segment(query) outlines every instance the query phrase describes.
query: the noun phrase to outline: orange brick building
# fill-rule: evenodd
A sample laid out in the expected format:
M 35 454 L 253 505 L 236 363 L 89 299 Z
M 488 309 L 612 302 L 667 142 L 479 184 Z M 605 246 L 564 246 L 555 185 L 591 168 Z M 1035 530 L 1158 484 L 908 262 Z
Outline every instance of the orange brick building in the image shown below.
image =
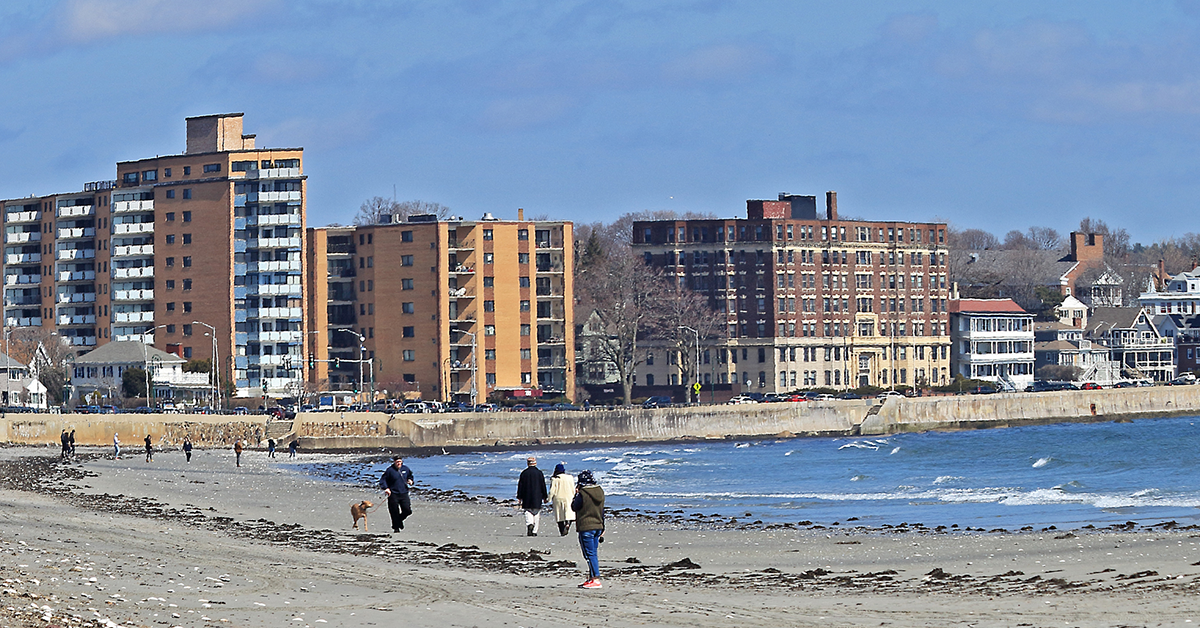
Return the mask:
M 536 394 L 574 396 L 574 352 L 572 263 L 573 259 L 572 223 L 527 221 L 519 214 L 516 221 L 494 219 L 489 215 L 478 221 L 415 215 L 404 221 L 354 227 L 309 228 L 307 250 L 309 327 L 308 351 L 317 361 L 309 374 L 309 384 L 322 389 L 357 389 L 360 375 L 359 355 L 372 362 L 375 389 L 419 394 L 423 399 L 470 401 L 474 371 L 477 401 L 498 390 L 513 395 Z M 371 368 L 362 371 L 363 389 L 370 388 Z M 324 361 L 340 359 L 340 366 Z

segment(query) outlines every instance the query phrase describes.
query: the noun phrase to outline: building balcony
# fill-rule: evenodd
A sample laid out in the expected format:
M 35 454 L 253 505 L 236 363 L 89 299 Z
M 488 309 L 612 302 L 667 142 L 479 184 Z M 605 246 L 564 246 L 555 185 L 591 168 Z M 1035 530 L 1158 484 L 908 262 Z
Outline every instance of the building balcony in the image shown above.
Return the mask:
M 97 337 L 93 335 L 91 336 L 67 336 L 70 340 L 72 346 L 95 346 L 97 341 Z
M 553 335 L 543 336 L 539 334 L 538 339 L 538 345 L 554 345 L 565 344 L 565 338 L 560 335 Z
M 58 315 L 55 319 L 57 325 L 62 326 L 93 324 L 97 321 L 95 315 Z
M 95 256 L 95 249 L 61 249 L 56 251 L 55 259 L 62 260 L 93 259 Z
M 279 238 L 246 239 L 246 245 L 248 249 L 265 249 L 288 248 L 300 248 L 301 244 L 301 237 L 281 237 Z
M 536 241 L 536 248 L 545 250 L 546 249 L 552 250 L 559 249 L 563 249 L 562 241 L 552 240 L 550 241 Z
M 75 292 L 73 293 L 58 293 L 56 296 L 56 303 L 84 303 L 95 302 L 96 298 L 96 292 Z
M 112 301 L 146 301 L 154 299 L 154 289 L 137 289 L 135 290 L 114 290 L 112 293 Z
M 9 274 L 5 276 L 5 286 L 39 284 L 41 280 L 41 275 L 37 274 Z
M 464 287 L 463 288 L 449 289 L 447 293 L 449 298 L 460 299 L 469 299 L 475 297 L 474 292 Z
M 448 272 L 452 274 L 474 274 L 474 267 L 460 264 L 458 264 L 448 268 Z
M 141 222 L 139 223 L 117 223 L 112 225 L 113 228 L 112 233 L 116 235 L 135 234 L 150 234 L 154 233 L 154 222 Z
M 564 267 L 562 263 L 551 263 L 549 264 L 537 264 L 536 267 L 537 272 L 549 274 L 560 274 L 564 272 Z
M 94 280 L 96 275 L 95 270 L 88 270 L 84 271 L 58 271 L 55 276 L 57 281 L 62 282 L 89 281 Z
M 113 312 L 113 322 L 120 323 L 135 323 L 139 322 L 150 323 L 154 322 L 154 311 L 136 311 L 134 312 Z
M 302 308 L 296 307 L 278 307 L 274 308 L 252 308 L 246 310 L 248 318 L 255 319 L 281 319 L 298 320 L 302 318 Z
M 299 331 L 253 331 L 247 333 L 247 340 L 252 341 L 278 343 L 278 342 L 299 343 L 302 341 L 303 332 Z
M 551 298 L 560 298 L 564 296 L 564 291 L 562 287 L 556 287 L 537 287 L 535 291 L 536 296 L 540 298 L 542 297 Z
M 154 341 L 154 335 L 149 333 L 144 334 L 121 334 L 123 335 L 113 334 L 111 337 L 113 341 L 122 342 L 140 342 L 149 345 L 153 345 Z
M 34 327 L 41 326 L 41 317 L 6 317 L 5 322 L 6 326 L 13 327 Z
M 39 297 L 33 296 L 28 297 L 5 297 L 4 302 L 5 307 L 14 307 L 37 306 L 41 306 L 41 301 Z
M 95 208 L 91 205 L 85 205 L 81 206 L 77 205 L 76 206 L 62 207 L 57 208 L 57 217 L 62 218 L 94 216 L 95 214 Z
M 543 357 L 538 359 L 538 367 L 542 369 L 553 369 L 566 368 L 567 364 L 565 357 Z
M 275 202 L 302 201 L 302 191 L 272 191 L 270 192 L 252 192 L 246 194 L 246 202 Z
M 140 267 L 112 268 L 112 277 L 115 279 L 138 278 L 148 278 L 154 276 L 154 266 L 144 266 Z
M 301 284 L 257 284 L 246 286 L 248 295 L 281 295 L 300 296 L 301 292 Z
M 300 214 L 260 214 L 246 217 L 246 225 L 251 226 L 292 225 L 299 226 L 303 223 Z
M 19 243 L 36 242 L 41 240 L 41 233 L 38 231 L 24 231 L 20 232 L 6 232 L 4 238 L 4 242 L 9 243 Z
M 457 241 L 453 240 L 448 243 L 448 249 L 452 251 L 458 251 L 462 250 L 469 251 L 474 250 L 474 242 L 472 238 L 464 241 Z
M 296 178 L 301 177 L 300 168 L 271 168 L 267 169 L 258 169 L 245 171 L 245 179 L 262 179 L 285 178 Z
M 139 201 L 124 201 L 111 203 L 111 211 L 114 213 L 140 212 L 154 211 L 154 200 L 141 200 Z
M 138 256 L 152 256 L 154 253 L 154 244 L 144 244 L 142 245 L 136 245 L 116 246 L 112 247 L 112 257 Z
M 301 260 L 269 261 L 247 262 L 247 271 L 252 272 L 282 272 L 286 271 L 301 272 Z
M 261 365 L 278 366 L 282 366 L 290 361 L 299 362 L 299 356 L 279 355 L 252 355 L 247 357 L 248 364 L 252 365 L 256 364 Z
M 18 212 L 7 212 L 5 216 L 5 224 L 11 224 L 29 222 L 39 222 L 41 219 L 41 211 L 20 211 Z
M 56 231 L 56 237 L 59 239 L 68 239 L 91 238 L 95 236 L 95 229 L 91 227 L 84 228 L 58 228 Z
M 5 253 L 5 264 L 39 263 L 41 260 L 41 253 Z

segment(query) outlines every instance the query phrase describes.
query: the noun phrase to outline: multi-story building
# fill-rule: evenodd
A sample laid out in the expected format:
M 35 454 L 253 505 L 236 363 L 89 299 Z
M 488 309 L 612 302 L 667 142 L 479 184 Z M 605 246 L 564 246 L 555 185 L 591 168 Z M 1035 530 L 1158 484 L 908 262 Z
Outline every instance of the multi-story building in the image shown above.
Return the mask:
M 1056 373 L 1052 370 L 1042 370 L 1047 366 L 1057 366 L 1074 367 L 1076 378 L 1080 381 L 1089 381 L 1104 385 L 1112 385 L 1121 379 L 1120 364 L 1109 360 L 1109 351 L 1107 347 L 1084 338 L 1084 331 L 1080 327 L 1060 321 L 1034 322 L 1035 374 L 1042 379 L 1058 379 L 1062 372 Z
M 242 134 L 242 113 L 188 118 L 185 153 L 118 163 L 116 181 L 88 184 L 83 192 L 3 202 L 5 222 L 5 321 L 10 326 L 39 326 L 65 337 L 82 350 L 114 340 L 141 340 L 184 358 L 211 358 L 215 350 L 223 377 L 233 381 L 239 396 L 290 394 L 300 379 L 304 313 L 301 292 L 305 181 L 301 148 L 257 149 L 254 136 Z
M 850 220 L 839 219 L 835 192 L 827 193 L 825 217 L 817 216 L 815 197 L 781 194 L 778 201 L 749 200 L 747 218 L 634 222 L 633 246 L 648 262 L 706 297 L 726 326 L 726 337 L 715 348 L 716 368 L 702 366 L 701 371 L 715 370 L 718 383 L 739 382 L 744 390 L 776 392 L 815 387 L 852 388 L 860 386 L 933 385 L 949 381 L 948 299 L 945 234 L 946 224 Z
M 1119 365 L 1121 378 L 1150 379 L 1157 381 L 1168 381 L 1175 377 L 1176 359 L 1174 339 L 1163 335 L 1154 324 L 1146 310 L 1139 308 L 1095 308 L 1085 329 L 1085 338 L 1108 347 L 1111 360 Z
M 398 221 L 389 216 L 382 224 L 310 229 L 306 253 L 309 272 L 309 355 L 316 359 L 308 379 L 317 388 L 344 389 L 370 386 L 371 376 L 377 389 L 418 393 L 425 399 L 471 401 L 472 381 L 479 402 L 497 390 L 514 395 L 542 394 L 574 397 L 573 260 L 572 223 L 551 221 L 526 221 L 519 210 L 517 221 L 494 219 L 489 213 L 477 221 L 421 215 Z
M 1012 299 L 953 299 L 949 302 L 952 372 L 965 378 L 995 382 L 1005 390 L 1023 390 L 1034 381 L 1034 340 L 1033 315 L 1025 311 Z

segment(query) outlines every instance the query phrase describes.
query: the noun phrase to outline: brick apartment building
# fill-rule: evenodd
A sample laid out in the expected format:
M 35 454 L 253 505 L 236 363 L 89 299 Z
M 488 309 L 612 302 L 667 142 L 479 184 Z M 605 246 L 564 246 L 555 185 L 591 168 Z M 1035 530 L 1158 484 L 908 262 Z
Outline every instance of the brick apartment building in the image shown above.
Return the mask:
M 188 118 L 185 153 L 117 163 L 117 180 L 87 184 L 82 192 L 1 201 L 5 223 L 5 325 L 42 328 L 62 335 L 82 351 L 113 340 L 139 340 L 185 358 L 210 359 L 215 347 L 222 376 L 234 382 L 238 396 L 291 394 L 300 380 L 304 313 L 301 283 L 305 204 L 302 148 L 257 149 L 253 135 L 242 134 L 242 113 Z
M 860 386 L 935 385 L 950 381 L 945 224 L 847 220 L 839 219 L 835 192 L 827 193 L 825 217 L 818 217 L 815 196 L 781 194 L 778 200 L 748 200 L 746 219 L 726 219 L 635 222 L 632 245 L 647 261 L 708 298 L 714 310 L 726 322 L 726 337 L 714 346 L 701 348 L 716 364 L 701 365 L 701 378 L 708 372 L 719 383 L 740 383 L 744 392 L 779 392 L 820 387 L 851 388 Z M 671 361 L 659 359 L 656 366 L 641 366 L 638 371 L 652 376 L 657 368 L 659 384 L 668 382 Z
M 566 222 L 525 221 L 520 210 L 516 221 L 494 219 L 489 213 L 477 221 L 421 215 L 399 222 L 389 217 L 382 224 L 309 229 L 306 252 L 308 275 L 308 354 L 317 360 L 309 374 L 310 385 L 320 389 L 351 389 L 372 376 L 369 368 L 360 374 L 359 354 L 372 363 L 376 389 L 417 393 L 424 399 L 470 401 L 473 370 L 476 374 L 476 398 L 481 402 L 497 390 L 513 395 L 541 394 L 574 396 L 573 261 L 572 223 Z

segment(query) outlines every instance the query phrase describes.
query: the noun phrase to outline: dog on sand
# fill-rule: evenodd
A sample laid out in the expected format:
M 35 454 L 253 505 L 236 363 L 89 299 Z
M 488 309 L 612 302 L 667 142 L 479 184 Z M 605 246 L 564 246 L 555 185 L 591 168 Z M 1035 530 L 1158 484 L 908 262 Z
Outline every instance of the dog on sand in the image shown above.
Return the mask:
M 358 522 L 360 518 L 363 520 L 363 530 L 369 532 L 367 514 L 368 510 L 375 505 L 370 501 L 364 499 L 361 503 L 350 505 L 350 512 L 353 519 L 353 528 L 358 529 Z

